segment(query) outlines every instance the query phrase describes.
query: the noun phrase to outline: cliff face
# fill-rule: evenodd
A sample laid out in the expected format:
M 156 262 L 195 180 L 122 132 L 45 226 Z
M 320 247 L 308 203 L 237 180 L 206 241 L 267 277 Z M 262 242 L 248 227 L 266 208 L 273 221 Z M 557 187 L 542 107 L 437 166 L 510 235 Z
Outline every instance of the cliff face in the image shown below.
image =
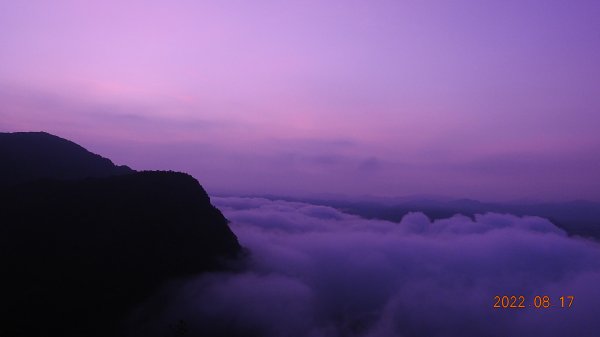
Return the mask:
M 223 268 L 223 261 L 237 256 L 241 249 L 221 212 L 211 205 L 208 195 L 194 178 L 184 173 L 166 172 L 130 172 L 132 173 L 113 176 L 75 180 L 46 179 L 20 183 L 9 183 L 0 192 L 0 264 L 3 268 L 0 291 L 0 336 L 95 336 L 112 335 L 129 310 L 148 296 L 162 284 L 170 279 Z M 15 163 L 14 156 L 9 165 L 26 166 L 22 163 Z M 27 160 L 36 162 L 31 155 Z

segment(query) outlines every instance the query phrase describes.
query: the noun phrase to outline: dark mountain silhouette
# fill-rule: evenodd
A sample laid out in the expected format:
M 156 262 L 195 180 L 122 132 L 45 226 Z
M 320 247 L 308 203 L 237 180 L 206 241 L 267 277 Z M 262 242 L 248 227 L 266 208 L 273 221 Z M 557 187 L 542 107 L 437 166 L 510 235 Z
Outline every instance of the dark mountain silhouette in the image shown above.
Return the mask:
M 96 154 L 92 153 L 75 143 L 44 132 L 17 132 L 15 133 L 0 133 L 0 157 L 2 161 L 0 168 L 0 185 L 18 183 L 43 178 L 70 179 L 80 179 L 88 177 L 104 177 L 134 172 L 128 166 L 116 166 L 108 159 Z
M 0 336 L 116 336 L 120 324 L 133 308 L 170 280 L 212 270 L 225 269 L 227 261 L 240 256 L 241 248 L 221 212 L 212 205 L 206 192 L 194 178 L 184 173 L 168 172 L 137 172 L 112 165 L 110 161 L 88 152 L 75 144 L 47 134 L 29 133 L 0 137 L 1 154 L 0 161 L 7 164 L 10 180 L 4 177 L 5 187 L 0 188 L 0 265 L 2 269 L 0 293 Z M 26 155 L 16 153 L 16 149 L 25 149 Z M 39 179 L 44 177 L 63 178 L 59 179 Z M 50 167 L 49 173 L 44 171 L 44 167 Z M 52 150 L 60 153 L 53 157 Z M 42 144 L 45 138 L 50 144 Z

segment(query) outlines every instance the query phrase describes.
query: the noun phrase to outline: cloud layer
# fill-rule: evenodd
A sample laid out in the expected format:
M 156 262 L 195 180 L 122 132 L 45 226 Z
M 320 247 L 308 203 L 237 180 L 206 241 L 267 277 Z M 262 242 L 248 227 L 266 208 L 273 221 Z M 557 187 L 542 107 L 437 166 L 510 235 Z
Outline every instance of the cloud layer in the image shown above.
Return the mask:
M 600 247 L 597 243 L 570 237 L 547 220 L 536 217 L 518 217 L 506 214 L 477 215 L 474 219 L 458 215 L 451 218 L 432 222 L 421 213 L 410 213 L 399 223 L 364 219 L 327 207 L 295 202 L 275 201 L 256 198 L 212 198 L 214 202 L 232 222 L 231 226 L 243 245 L 251 251 L 249 270 L 241 273 L 218 273 L 178 282 L 165 291 L 169 304 L 159 315 L 156 331 L 163 331 L 165 323 L 172 323 L 190 335 L 299 336 L 396 336 L 400 337 L 423 336 L 596 336 L 600 329 L 600 321 L 595 318 L 600 302 Z M 527 309 L 493 309 L 495 295 L 523 295 Z M 530 308 L 536 295 L 549 296 L 554 306 L 548 309 Z M 576 296 L 572 308 L 560 308 L 560 296 Z

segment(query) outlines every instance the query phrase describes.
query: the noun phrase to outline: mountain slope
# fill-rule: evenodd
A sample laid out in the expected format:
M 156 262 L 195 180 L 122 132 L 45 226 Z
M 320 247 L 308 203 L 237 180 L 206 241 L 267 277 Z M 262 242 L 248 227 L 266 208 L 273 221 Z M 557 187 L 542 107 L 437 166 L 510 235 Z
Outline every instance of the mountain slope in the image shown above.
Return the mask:
M 88 177 L 103 177 L 130 173 L 134 172 L 128 166 L 116 166 L 108 159 L 88 151 L 84 148 L 75 143 L 44 132 L 16 132 L 14 133 L 0 133 L 0 157 L 2 161 L 0 168 L 0 185 L 19 183 L 44 178 L 67 179 L 80 179 Z
M 70 143 L 60 147 L 61 155 L 53 156 L 51 150 L 44 156 L 12 156 L 10 160 L 13 167 L 25 168 L 32 180 L 18 184 L 12 181 L 0 189 L 0 264 L 2 271 L 0 282 L 0 336 L 116 336 L 121 323 L 135 306 L 150 296 L 162 285 L 171 280 L 204 272 L 227 268 L 227 261 L 239 257 L 241 248 L 222 213 L 212 205 L 206 192 L 194 178 L 184 173 L 168 172 L 133 172 L 124 175 L 107 160 L 75 147 Z M 55 149 L 57 137 L 35 134 L 18 136 L 26 143 L 36 143 L 43 136 L 52 144 L 48 148 Z M 33 166 L 43 166 L 46 159 L 59 157 L 65 162 L 54 166 L 50 175 Z M 32 172 L 38 177 L 61 177 L 69 180 L 51 179 L 34 180 Z M 90 178 L 89 174 L 106 175 L 111 172 L 118 175 Z M 84 172 L 80 172 L 67 165 L 72 162 Z M 18 145 L 14 148 L 31 148 L 27 145 Z M 75 155 L 70 161 L 68 153 Z M 8 160 L 0 157 L 2 164 Z

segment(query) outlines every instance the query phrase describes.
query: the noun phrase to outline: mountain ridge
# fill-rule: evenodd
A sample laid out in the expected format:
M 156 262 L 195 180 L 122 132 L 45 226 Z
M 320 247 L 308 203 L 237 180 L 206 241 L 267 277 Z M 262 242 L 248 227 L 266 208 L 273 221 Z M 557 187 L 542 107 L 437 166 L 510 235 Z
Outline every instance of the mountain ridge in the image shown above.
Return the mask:
M 13 133 L 0 133 L 0 156 L 3 160 L 3 164 L 0 168 L 0 185 L 7 185 L 45 178 L 49 178 L 65 180 L 73 180 L 91 177 L 105 177 L 136 172 L 125 165 L 117 166 L 109 159 L 94 153 L 71 141 L 53 135 L 46 132 L 15 132 Z

